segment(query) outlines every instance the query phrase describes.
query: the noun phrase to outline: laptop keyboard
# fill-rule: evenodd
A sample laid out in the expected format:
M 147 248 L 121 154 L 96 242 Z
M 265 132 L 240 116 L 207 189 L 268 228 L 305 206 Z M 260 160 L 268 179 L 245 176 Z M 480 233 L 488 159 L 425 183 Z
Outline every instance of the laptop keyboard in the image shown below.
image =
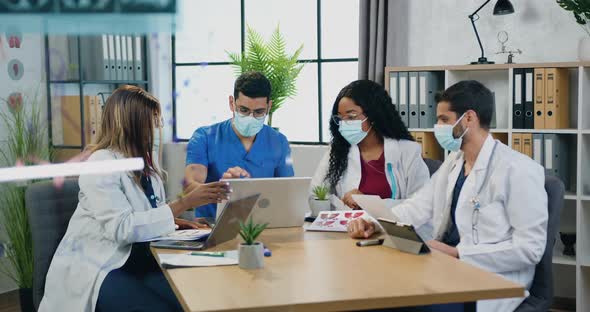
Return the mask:
M 199 241 L 175 241 L 173 242 L 169 242 L 170 245 L 181 247 L 189 247 L 198 248 L 203 246 L 203 243 Z

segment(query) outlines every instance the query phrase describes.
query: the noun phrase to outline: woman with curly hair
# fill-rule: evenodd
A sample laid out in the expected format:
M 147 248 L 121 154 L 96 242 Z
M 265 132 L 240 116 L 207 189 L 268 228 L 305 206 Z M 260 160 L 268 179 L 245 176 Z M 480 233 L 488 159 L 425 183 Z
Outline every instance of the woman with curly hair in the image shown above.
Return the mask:
M 356 194 L 377 195 L 386 200 L 405 199 L 422 187 L 429 179 L 428 168 L 422 159 L 420 146 L 414 142 L 386 90 L 375 82 L 367 80 L 359 80 L 351 83 L 342 89 L 334 102 L 330 124 L 332 139 L 329 152 L 322 159 L 311 183 L 311 189 L 322 184 L 330 187 L 331 193 L 341 200 L 345 205 L 353 209 L 361 209 L 351 195 Z

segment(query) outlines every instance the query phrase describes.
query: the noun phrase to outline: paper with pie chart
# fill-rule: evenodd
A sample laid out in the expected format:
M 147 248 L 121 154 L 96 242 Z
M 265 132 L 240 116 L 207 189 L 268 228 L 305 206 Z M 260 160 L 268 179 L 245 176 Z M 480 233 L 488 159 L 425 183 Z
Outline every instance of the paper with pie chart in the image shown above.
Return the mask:
M 349 222 L 355 219 L 363 217 L 366 212 L 357 210 L 355 211 L 328 211 L 320 212 L 315 220 L 312 224 L 305 227 L 305 230 L 310 231 L 316 231 L 339 232 L 347 232 L 347 226 Z

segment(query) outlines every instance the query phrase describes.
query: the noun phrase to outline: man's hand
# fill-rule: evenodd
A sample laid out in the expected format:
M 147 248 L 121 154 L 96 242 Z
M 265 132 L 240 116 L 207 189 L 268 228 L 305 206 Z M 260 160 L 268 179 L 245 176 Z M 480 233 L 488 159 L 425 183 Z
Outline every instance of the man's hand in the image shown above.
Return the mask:
M 354 210 L 359 210 L 361 209 L 359 205 L 356 203 L 352 197 L 352 195 L 360 195 L 364 194 L 362 193 L 357 189 L 353 189 L 345 194 L 342 199 L 342 202 L 349 207 Z
M 459 258 L 459 256 L 457 248 L 447 245 L 439 241 L 435 240 L 431 240 L 425 243 L 432 249 L 434 249 L 444 253 L 450 256 L 455 258 Z
M 232 179 L 245 178 L 249 178 L 251 177 L 249 173 L 245 170 L 237 166 L 235 167 L 230 168 L 223 174 L 222 179 Z
M 348 227 L 348 231 L 349 235 L 353 238 L 359 238 L 363 239 L 371 237 L 375 232 L 375 224 L 362 218 L 358 218 L 349 222 Z
M 208 225 L 200 223 L 195 221 L 191 221 L 179 218 L 175 218 L 175 224 L 177 225 L 177 229 L 181 230 L 186 229 L 205 229 L 209 228 Z

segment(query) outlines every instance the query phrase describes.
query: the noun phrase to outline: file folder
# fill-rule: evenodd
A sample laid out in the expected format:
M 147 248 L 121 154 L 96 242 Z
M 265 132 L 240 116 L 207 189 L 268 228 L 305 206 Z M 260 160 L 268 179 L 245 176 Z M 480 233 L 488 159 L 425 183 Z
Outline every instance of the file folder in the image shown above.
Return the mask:
M 109 69 L 110 67 L 109 78 L 111 80 L 117 80 L 116 70 L 117 66 L 116 63 L 115 44 L 115 40 L 114 35 L 109 34 L 107 37 L 108 39 L 108 48 Z
M 566 190 L 570 189 L 570 182 L 568 174 L 568 149 L 564 137 L 556 134 L 545 134 L 544 137 L 545 145 L 544 143 L 545 154 L 544 158 L 545 162 L 545 169 L 546 175 L 552 175 L 561 179 L 565 186 Z
M 90 127 L 89 132 L 90 130 L 89 140 L 85 143 L 89 144 L 97 142 L 96 141 L 97 128 L 98 126 L 97 120 L 98 116 L 97 115 L 98 111 L 97 110 L 98 103 L 96 102 L 97 100 L 95 96 L 89 96 L 88 98 L 89 114 L 89 120 L 90 122 L 88 126 Z
M 499 141 L 506 145 L 508 145 L 508 134 L 506 133 L 493 133 L 491 134 L 494 139 Z
M 535 113 L 534 118 L 534 129 L 545 129 L 545 68 L 537 68 L 534 70 L 535 78 L 535 83 L 534 90 L 535 98 L 534 109 Z
M 525 78 L 524 83 L 525 81 L 524 108 L 524 129 L 534 129 L 534 69 L 530 68 L 525 69 Z
M 80 37 L 81 52 L 82 60 L 82 78 L 86 80 L 106 80 L 110 79 L 108 60 L 108 40 L 106 35 L 96 35 L 92 36 L 84 36 Z
M 409 87 L 409 128 L 420 128 L 419 119 L 419 111 L 418 100 L 420 89 L 419 91 L 418 76 L 418 72 L 410 72 L 409 75 L 410 82 Z
M 102 61 L 103 79 L 107 80 L 111 80 L 110 74 L 109 53 L 108 39 L 108 35 L 104 34 L 101 35 L 102 43 Z
M 409 127 L 409 118 L 408 113 L 409 109 L 408 100 L 409 102 L 408 93 L 408 81 L 409 77 L 407 72 L 399 72 L 399 92 L 400 114 L 403 123 L 405 123 L 406 127 Z
M 493 129 L 497 128 L 496 113 L 496 100 L 495 93 L 496 92 L 492 91 L 492 102 L 493 106 L 492 117 L 490 124 L 490 128 Z M 436 115 L 436 112 L 433 113 Z
M 442 148 L 438 143 L 433 133 L 429 132 L 422 132 L 422 157 L 425 158 L 437 160 L 443 160 L 443 152 Z
M 523 152 L 522 147 L 522 134 L 520 133 L 513 133 L 512 136 L 512 149 L 516 151 L 521 153 Z
M 545 127 L 548 129 L 560 129 L 569 128 L 569 73 L 568 69 L 562 68 L 546 68 L 545 73 L 546 80 L 545 87 L 546 106 L 545 123 Z
M 122 80 L 128 81 L 129 80 L 128 73 L 129 72 L 128 67 L 128 58 L 127 43 L 126 36 L 122 35 L 120 36 L 121 44 L 121 53 L 122 59 L 121 57 L 122 69 Z
M 530 157 L 531 158 L 533 158 L 533 138 L 531 133 L 523 133 L 521 138 L 522 140 L 522 153 Z
M 421 128 L 432 128 L 436 122 L 436 110 L 435 95 L 438 91 L 443 90 L 444 82 L 441 76 L 433 72 L 419 72 L 419 79 L 420 82 L 419 87 L 420 94 L 419 99 L 419 110 L 420 114 L 419 124 Z
M 546 165 L 545 164 L 544 159 L 544 138 L 543 134 L 533 134 L 533 160 L 542 166 Z
M 424 136 L 424 132 L 414 132 L 415 134 L 414 139 L 415 137 L 416 142 L 421 146 L 422 150 L 423 153 L 424 151 L 424 146 L 423 142 Z
M 392 103 L 398 112 L 400 111 L 399 102 L 399 95 L 398 90 L 399 86 L 398 81 L 399 73 L 397 72 L 390 72 L 389 75 L 389 93 L 392 99 Z
M 128 80 L 135 80 L 134 75 L 135 70 L 134 69 L 134 64 L 133 57 L 134 59 L 133 49 L 134 45 L 133 42 L 133 37 L 131 36 L 125 36 L 125 37 L 127 41 L 127 67 L 128 69 L 127 74 Z
M 114 36 L 115 46 L 115 53 L 116 73 L 116 80 L 123 80 L 123 74 L 122 53 L 121 40 L 120 35 L 116 35 Z
M 138 81 L 141 81 L 146 79 L 143 73 L 143 65 L 142 60 L 144 59 L 143 48 L 143 40 L 141 36 L 137 35 L 135 38 L 134 55 L 135 53 L 134 64 L 134 71 L 135 69 L 134 79 Z
M 80 103 L 80 96 L 62 96 L 61 107 L 61 113 L 63 137 L 63 145 L 82 145 L 82 139 L 81 134 L 83 133 L 86 144 L 90 143 L 91 137 L 91 114 L 89 96 L 84 96 L 83 103 Z M 84 113 L 84 127 L 82 130 L 82 117 L 80 111 L 81 105 L 83 105 Z
M 515 68 L 513 72 L 513 125 L 513 129 L 522 129 L 524 126 L 524 114 L 523 116 L 524 108 L 523 98 L 524 78 L 524 70 L 522 69 Z

